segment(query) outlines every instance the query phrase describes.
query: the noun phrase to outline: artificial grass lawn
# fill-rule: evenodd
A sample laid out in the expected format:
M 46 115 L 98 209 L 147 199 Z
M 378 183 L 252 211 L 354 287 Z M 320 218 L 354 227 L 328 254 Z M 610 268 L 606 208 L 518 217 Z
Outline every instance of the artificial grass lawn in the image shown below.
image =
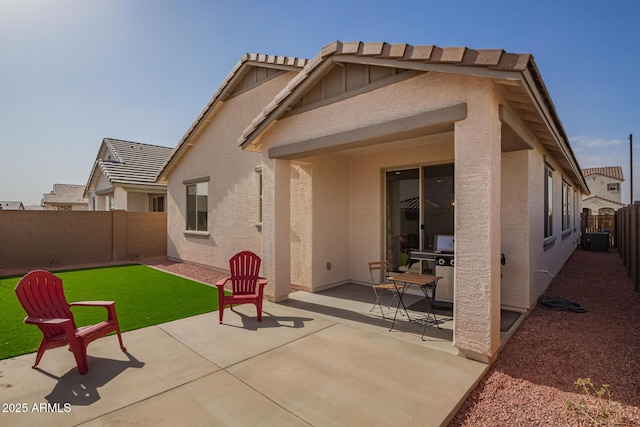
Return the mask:
M 218 296 L 216 288 L 183 278 L 142 265 L 120 266 L 53 273 L 62 279 L 65 295 L 68 302 L 99 300 L 115 301 L 120 327 L 123 332 L 217 310 L 218 310 Z M 22 323 L 26 313 L 20 304 L 14 290 L 21 277 L 0 279 L 0 332 L 0 360 L 36 351 L 43 335 L 36 326 Z M 99 307 L 72 307 L 77 326 L 96 323 L 106 319 L 106 309 Z

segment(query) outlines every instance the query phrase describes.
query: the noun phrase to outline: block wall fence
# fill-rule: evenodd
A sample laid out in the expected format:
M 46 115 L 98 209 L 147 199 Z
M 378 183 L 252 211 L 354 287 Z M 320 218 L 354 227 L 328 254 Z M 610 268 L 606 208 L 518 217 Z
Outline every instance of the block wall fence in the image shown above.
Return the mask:
M 167 213 L 150 212 L 104 211 L 0 211 L 0 268 L 29 267 L 53 267 L 62 265 L 129 260 L 134 261 L 142 258 L 167 256 Z

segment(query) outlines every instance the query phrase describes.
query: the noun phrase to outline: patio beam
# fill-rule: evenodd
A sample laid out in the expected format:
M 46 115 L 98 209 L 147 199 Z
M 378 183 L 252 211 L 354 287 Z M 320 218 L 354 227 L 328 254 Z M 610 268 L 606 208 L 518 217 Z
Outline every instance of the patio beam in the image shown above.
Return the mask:
M 409 116 L 333 134 L 270 148 L 268 152 L 269 158 L 275 158 L 291 160 L 315 155 L 324 154 L 390 142 L 426 135 L 452 131 L 454 122 L 466 119 L 467 113 L 467 106 L 465 102 L 436 110 L 424 112 Z

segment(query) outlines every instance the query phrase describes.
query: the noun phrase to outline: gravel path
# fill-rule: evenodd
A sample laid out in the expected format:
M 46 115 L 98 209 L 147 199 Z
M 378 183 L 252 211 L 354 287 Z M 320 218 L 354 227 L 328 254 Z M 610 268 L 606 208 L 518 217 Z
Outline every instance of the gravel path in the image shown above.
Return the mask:
M 583 314 L 547 310 L 536 307 L 507 344 L 485 377 L 463 405 L 449 426 L 557 426 L 592 425 L 576 411 L 566 411 L 566 401 L 577 403 L 581 396 L 573 383 L 579 378 L 590 378 L 597 389 L 603 384 L 610 384 L 612 400 L 619 402 L 614 419 L 605 425 L 640 426 L 640 293 L 633 291 L 633 286 L 617 253 L 587 252 L 578 248 L 544 294 L 564 298 L 581 304 L 589 310 Z M 593 391 L 586 398 L 589 407 L 596 408 L 598 401 Z

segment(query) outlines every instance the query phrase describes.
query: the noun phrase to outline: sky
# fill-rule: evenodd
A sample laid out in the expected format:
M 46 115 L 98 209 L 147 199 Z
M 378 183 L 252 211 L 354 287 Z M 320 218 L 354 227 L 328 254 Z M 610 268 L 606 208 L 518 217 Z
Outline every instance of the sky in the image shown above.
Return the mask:
M 633 134 L 634 200 L 640 200 L 640 58 L 638 54 L 640 3 L 634 0 L 582 1 L 560 0 L 527 2 L 483 0 L 360 1 L 340 0 L 305 1 L 203 0 L 0 0 L 0 200 L 37 205 L 56 183 L 86 185 L 103 138 L 113 138 L 171 147 L 177 144 L 236 63 L 246 52 L 312 58 L 332 41 L 380 41 L 418 45 L 465 46 L 473 49 L 498 48 L 512 53 L 532 53 L 581 167 L 621 166 L 626 180 L 622 187 L 622 203 L 629 203 L 630 150 L 629 135 Z

